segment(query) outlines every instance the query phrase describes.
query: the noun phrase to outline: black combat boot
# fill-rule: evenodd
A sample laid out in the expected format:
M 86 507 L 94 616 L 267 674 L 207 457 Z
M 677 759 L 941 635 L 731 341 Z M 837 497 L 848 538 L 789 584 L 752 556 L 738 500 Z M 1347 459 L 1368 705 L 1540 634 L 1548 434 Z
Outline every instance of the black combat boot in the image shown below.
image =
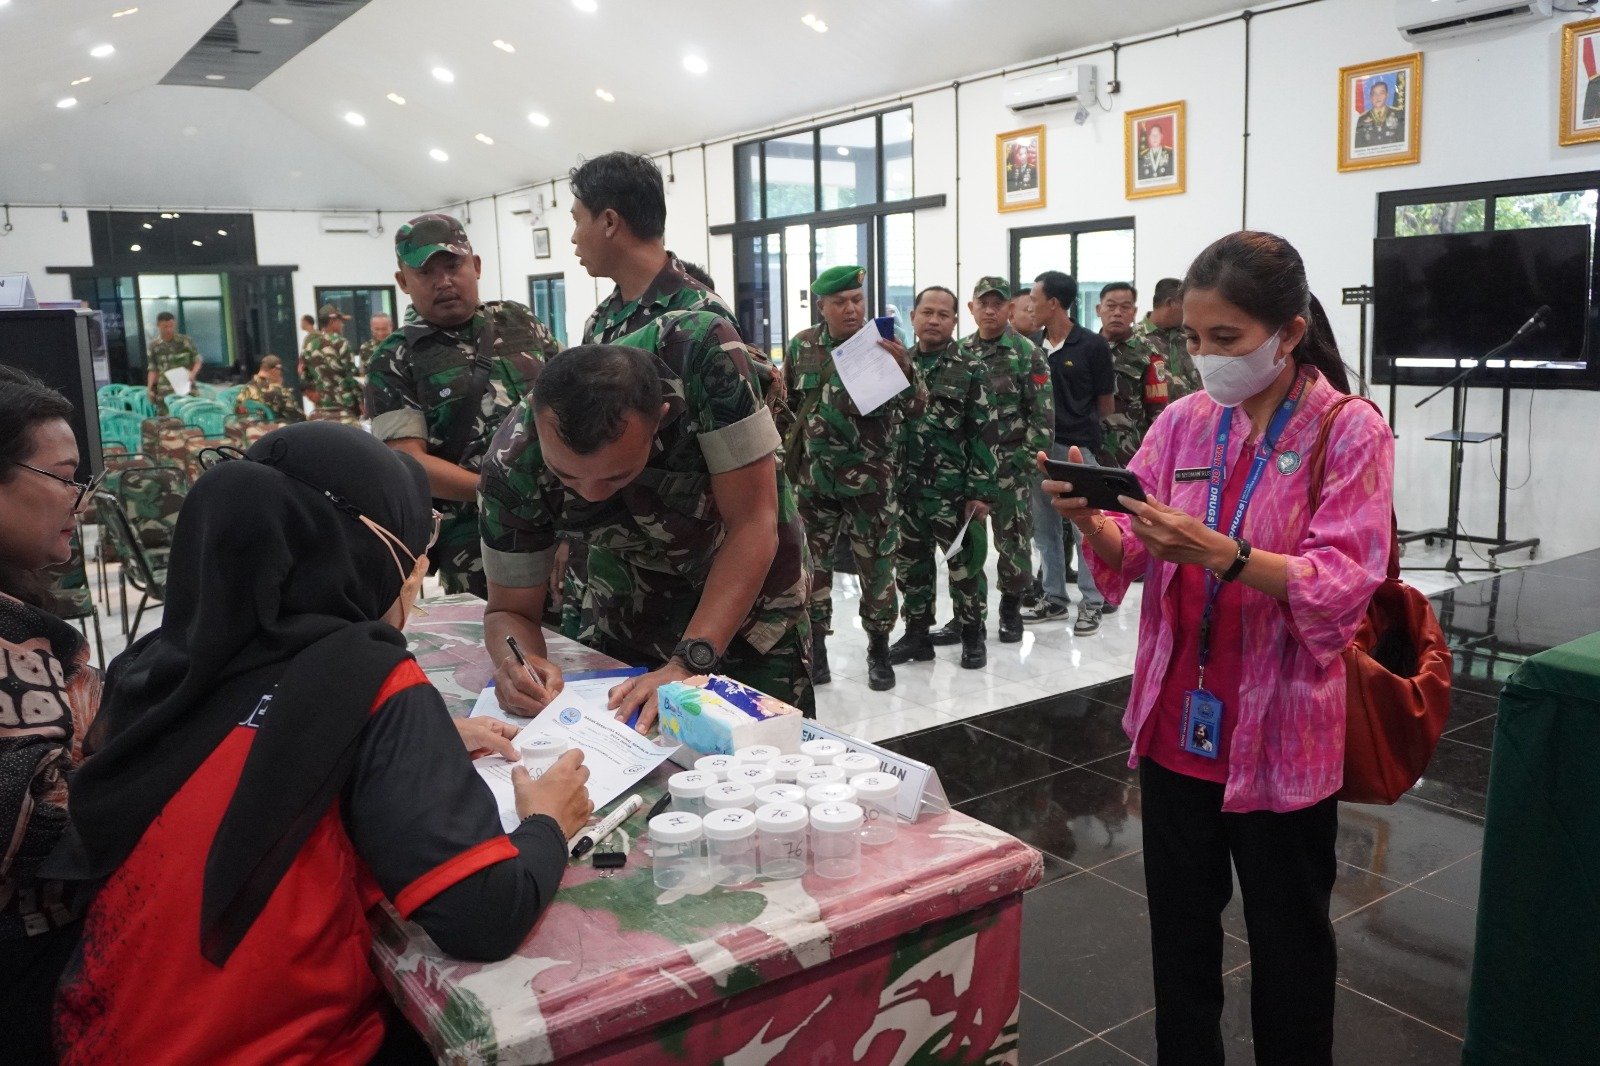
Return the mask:
M 825 633 L 819 629 L 814 629 L 812 637 L 813 644 L 812 653 L 812 682 L 814 686 L 820 686 L 831 682 L 831 673 L 828 659 Z
M 965 669 L 980 669 L 986 666 L 987 660 L 985 627 L 980 623 L 962 625 L 962 652 L 960 662 L 961 667 Z
M 867 658 L 869 689 L 876 691 L 884 691 L 894 687 L 896 680 L 890 657 L 888 633 L 869 633 Z
M 908 622 L 904 636 L 889 646 L 889 663 L 897 665 L 912 661 L 932 661 L 935 656 L 934 647 L 927 623 L 912 623 Z
M 1021 641 L 1023 629 L 1020 598 L 1014 595 L 1002 595 L 999 608 L 999 640 L 1003 643 L 1016 643 Z
M 952 646 L 961 642 L 961 623 L 953 618 L 948 624 L 930 632 L 931 643 L 936 646 Z

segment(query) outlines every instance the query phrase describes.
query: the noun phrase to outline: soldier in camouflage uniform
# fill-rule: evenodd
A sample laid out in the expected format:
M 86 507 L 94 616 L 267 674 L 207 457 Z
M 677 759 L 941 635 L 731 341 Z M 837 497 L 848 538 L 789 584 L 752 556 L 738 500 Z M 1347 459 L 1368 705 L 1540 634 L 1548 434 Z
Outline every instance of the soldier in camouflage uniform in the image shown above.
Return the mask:
M 709 311 L 672 311 L 612 344 L 570 349 L 545 366 L 533 395 L 507 416 L 483 465 L 480 497 L 484 561 L 490 592 L 485 632 L 503 708 L 533 714 L 545 700 L 543 685 L 532 685 L 504 644 L 514 635 L 541 679 L 553 679 L 538 623 L 560 535 L 587 543 L 591 617 L 582 642 L 624 661 L 651 666 L 652 673 L 619 685 L 612 698 L 620 718 L 639 706 L 641 732 L 655 720 L 655 687 L 705 671 L 725 674 L 814 715 L 806 600 L 810 579 L 804 533 L 792 493 L 775 458 L 779 437 L 770 412 L 759 397 L 747 347 L 731 324 Z M 695 654 L 700 645 L 715 665 L 690 670 Z
M 1054 432 L 1053 396 L 1050 372 L 1041 349 L 1015 331 L 1006 319 L 1011 287 L 1002 277 L 990 276 L 979 279 L 969 306 L 978 329 L 961 342 L 964 349 L 987 369 L 997 435 L 997 486 L 992 509 L 992 522 L 997 551 L 997 573 L 1000 589 L 999 638 L 1002 643 L 1020 642 L 1022 634 L 1021 600 L 1032 584 L 1032 527 L 1029 493 L 1038 474 L 1034 456 L 1041 450 L 1048 451 Z M 942 631 L 934 636 L 934 643 L 953 643 L 959 634 Z
M 1188 352 L 1187 339 L 1182 327 L 1182 281 L 1175 278 L 1162 278 L 1157 284 L 1154 291 L 1152 308 L 1135 329 L 1135 335 L 1146 341 L 1165 358 L 1169 402 L 1202 389 L 1201 380 Z
M 157 315 L 158 339 L 148 345 L 146 359 L 148 371 L 147 385 L 159 416 L 167 413 L 165 399 L 175 391 L 165 372 L 175 369 L 188 369 L 192 381 L 197 379 L 202 365 L 202 357 L 191 338 L 176 332 L 176 319 L 172 313 L 163 311 Z
M 393 332 L 393 323 L 389 315 L 380 313 L 372 316 L 369 321 L 369 339 L 363 342 L 357 351 L 356 367 L 357 377 L 364 386 L 367 369 L 375 352 Z
M 829 681 L 825 639 L 832 626 L 832 573 L 826 561 L 841 530 L 848 536 L 862 584 L 860 615 L 868 637 L 868 681 L 873 690 L 890 689 L 896 683 L 887 641 L 896 619 L 894 564 L 901 532 L 896 479 L 903 420 L 920 416 L 926 401 L 926 387 L 903 346 L 881 338 L 878 343 L 893 354 L 914 386 L 870 413 L 863 416 L 845 388 L 832 360 L 832 350 L 863 328 L 868 328 L 862 284 L 864 270 L 857 266 L 839 266 L 823 272 L 810 286 L 824 322 L 801 331 L 788 341 L 784 363 L 787 392 L 796 414 L 787 449 L 800 468 L 799 501 L 814 569 L 810 608 L 816 683 Z
M 1096 453 L 1109 465 L 1125 467 L 1137 451 L 1152 423 L 1168 403 L 1167 371 L 1164 356 L 1133 330 L 1132 323 L 1136 313 L 1136 290 L 1128 283 L 1110 283 L 1103 288 L 1097 310 L 1102 324 L 1101 333 L 1110 347 L 1115 385 L 1113 413 L 1102 419 L 1103 441 Z
M 248 400 L 259 404 L 271 411 L 271 421 L 284 424 L 305 421 L 305 416 L 301 403 L 284 384 L 281 359 L 277 355 L 269 354 L 263 357 L 256 375 L 237 394 L 236 413 L 242 417 L 250 417 L 244 402 Z
M 487 596 L 480 555 L 477 504 L 478 473 L 496 430 L 508 412 L 527 394 L 544 360 L 560 351 L 554 337 L 526 306 L 509 301 L 480 304 L 477 297 L 481 266 L 458 220 L 443 214 L 425 214 L 406 223 L 396 232 L 397 280 L 412 301 L 401 329 L 388 337 L 369 363 L 365 402 L 375 436 L 417 459 L 427 473 L 437 507 L 445 516 L 439 540 L 429 555 L 447 591 Z
M 889 649 L 892 664 L 935 658 L 929 631 L 934 620 L 936 591 L 935 548 L 947 549 L 966 522 L 962 545 L 947 558 L 951 599 L 962 642 L 961 666 L 974 670 L 986 665 L 985 631 L 987 584 L 984 568 L 988 544 L 985 522 L 996 494 L 998 427 L 992 418 L 988 370 L 954 339 L 959 304 L 953 291 L 935 286 L 918 293 L 911 317 L 917 340 L 911 354 L 929 392 L 924 414 L 906 421 L 906 447 L 900 482 L 901 542 L 897 564 L 906 634 Z
M 344 316 L 330 304 L 320 307 L 318 319 L 319 330 L 307 337 L 301 352 L 301 371 L 302 391 L 316 404 L 319 415 L 336 418 L 351 424 L 359 424 L 362 414 L 360 386 L 356 379 L 354 356 L 347 339 L 343 336 Z

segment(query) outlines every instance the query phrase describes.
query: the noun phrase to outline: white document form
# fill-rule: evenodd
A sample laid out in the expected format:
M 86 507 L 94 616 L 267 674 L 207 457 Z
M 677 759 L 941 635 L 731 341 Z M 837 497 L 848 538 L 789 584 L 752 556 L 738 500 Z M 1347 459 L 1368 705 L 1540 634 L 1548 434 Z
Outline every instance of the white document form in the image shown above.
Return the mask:
M 833 349 L 832 358 L 845 388 L 861 414 L 868 415 L 911 386 L 909 379 L 889 351 L 879 345 L 882 335 L 870 319 L 856 334 Z
M 969 512 L 944 553 L 947 559 L 954 556 L 961 548 L 972 520 L 972 516 Z

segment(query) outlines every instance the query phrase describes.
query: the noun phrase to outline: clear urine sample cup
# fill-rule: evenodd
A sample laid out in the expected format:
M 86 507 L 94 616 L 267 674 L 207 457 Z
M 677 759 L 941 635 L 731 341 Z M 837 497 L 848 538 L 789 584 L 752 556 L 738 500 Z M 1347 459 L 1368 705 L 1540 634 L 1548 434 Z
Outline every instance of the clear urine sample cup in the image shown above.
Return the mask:
M 727 782 L 747 785 L 754 790 L 776 783 L 776 775 L 769 765 L 747 764 L 731 769 L 728 773 Z
M 797 774 L 801 771 L 812 767 L 817 764 L 811 756 L 802 754 L 780 756 L 766 765 L 773 770 L 779 783 L 793 783 Z
M 741 764 L 736 755 L 707 755 L 696 760 L 694 766 L 695 770 L 707 772 L 716 774 L 719 781 L 725 781 L 729 770 Z
M 842 783 L 845 779 L 844 770 L 831 765 L 819 765 L 797 772 L 794 780 L 797 785 L 807 789 L 821 784 Z
M 838 756 L 846 753 L 848 749 L 842 742 L 826 739 L 818 739 L 802 743 L 800 750 L 802 754 L 811 756 L 815 761 L 817 765 L 824 765 L 831 764 Z
M 841 782 L 833 782 L 814 786 L 807 790 L 806 803 L 811 807 L 829 803 L 854 803 L 857 796 L 853 787 Z
M 704 853 L 702 818 L 680 811 L 667 811 L 649 821 L 654 885 L 660 890 L 690 889 L 701 884 L 707 874 Z
M 760 807 L 755 811 L 761 876 L 773 879 L 790 879 L 803 876 L 807 867 L 808 846 L 807 833 L 809 818 L 807 810 L 803 805 L 795 803 L 770 803 Z
M 526 739 L 519 746 L 519 752 L 523 766 L 527 769 L 531 778 L 537 779 L 550 769 L 559 758 L 569 750 L 569 743 L 565 738 L 549 735 L 537 735 Z
M 861 752 L 850 752 L 836 758 L 834 764 L 844 770 L 847 781 L 861 774 L 882 770 L 882 764 L 877 757 Z
M 723 809 L 710 812 L 702 822 L 707 846 L 709 875 L 713 883 L 722 886 L 736 886 L 748 884 L 754 881 L 758 869 L 757 822 L 755 814 L 745 809 Z
M 831 879 L 844 879 L 859 875 L 861 864 L 860 858 L 861 844 L 860 831 L 863 821 L 863 812 L 857 804 L 849 802 L 823 804 L 812 808 L 810 812 L 813 869 L 819 877 Z
M 804 806 L 805 796 L 805 789 L 793 783 L 780 783 L 765 786 L 756 790 L 756 801 L 758 806 L 774 803 L 798 803 Z
M 862 808 L 864 816 L 862 839 L 864 844 L 875 846 L 892 842 L 897 835 L 898 819 L 896 802 L 901 785 L 900 779 L 892 774 L 877 772 L 856 775 L 848 782 L 856 791 L 856 803 Z
M 763 766 L 784 753 L 778 747 L 771 745 L 753 745 L 736 749 L 734 754 L 742 763 Z
M 755 806 L 755 791 L 750 786 L 733 782 L 723 782 L 710 786 L 705 792 L 705 802 L 708 813 L 729 809 L 740 809 L 749 810 Z
M 719 782 L 715 774 L 705 771 L 690 770 L 674 773 L 668 779 L 667 785 L 671 798 L 671 809 L 703 817 L 707 810 L 704 797 L 707 789 Z

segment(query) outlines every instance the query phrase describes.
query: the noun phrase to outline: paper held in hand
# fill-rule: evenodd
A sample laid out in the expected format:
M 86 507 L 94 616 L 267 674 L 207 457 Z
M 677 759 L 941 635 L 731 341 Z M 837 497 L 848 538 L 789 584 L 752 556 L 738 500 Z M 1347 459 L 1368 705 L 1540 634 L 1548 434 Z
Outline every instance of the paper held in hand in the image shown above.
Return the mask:
M 189 369 L 180 367 L 165 371 L 165 376 L 176 394 L 180 396 L 187 396 L 191 393 L 193 385 Z
M 911 387 L 911 383 L 891 353 L 878 343 L 886 338 L 876 320 L 867 323 L 850 338 L 833 349 L 832 359 L 846 390 L 862 415 L 869 415 L 898 394 Z

